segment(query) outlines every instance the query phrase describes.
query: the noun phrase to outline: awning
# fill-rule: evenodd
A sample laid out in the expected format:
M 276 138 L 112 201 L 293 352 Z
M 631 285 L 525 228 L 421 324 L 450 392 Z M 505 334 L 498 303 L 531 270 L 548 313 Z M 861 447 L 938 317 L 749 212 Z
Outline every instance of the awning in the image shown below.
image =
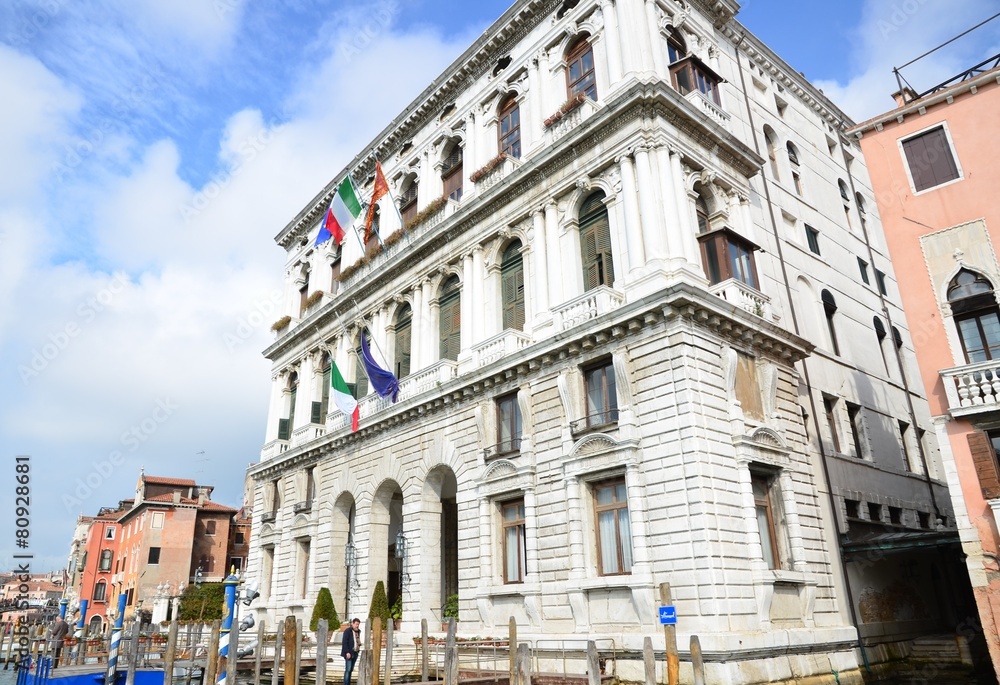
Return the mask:
M 889 554 L 917 550 L 960 545 L 960 539 L 957 530 L 949 529 L 947 530 L 934 530 L 908 531 L 884 533 L 873 535 L 860 539 L 842 542 L 841 547 L 842 552 L 847 559 L 861 555 L 870 555 L 874 552 L 883 554 Z

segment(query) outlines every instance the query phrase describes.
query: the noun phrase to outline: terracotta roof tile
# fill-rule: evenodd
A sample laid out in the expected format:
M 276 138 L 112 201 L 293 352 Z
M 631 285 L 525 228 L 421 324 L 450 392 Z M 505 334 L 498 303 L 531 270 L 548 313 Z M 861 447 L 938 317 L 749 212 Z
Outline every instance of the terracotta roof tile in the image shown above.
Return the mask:
M 192 487 L 196 486 L 196 481 L 189 479 L 183 479 L 166 477 L 150 476 L 144 475 L 143 478 L 144 482 L 157 485 L 173 485 L 187 487 Z

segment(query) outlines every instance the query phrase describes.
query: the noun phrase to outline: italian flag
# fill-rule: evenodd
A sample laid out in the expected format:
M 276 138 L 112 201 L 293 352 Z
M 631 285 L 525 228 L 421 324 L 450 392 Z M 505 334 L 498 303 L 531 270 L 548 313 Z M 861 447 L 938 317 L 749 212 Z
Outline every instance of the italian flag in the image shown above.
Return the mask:
M 352 396 L 346 383 L 339 371 L 335 363 L 331 360 L 331 382 L 334 404 L 343 413 L 351 417 L 351 421 L 352 431 L 357 431 L 359 426 L 359 409 L 357 400 Z
M 348 175 L 339 185 L 329 206 L 324 222 L 317 236 L 315 245 L 320 245 L 333 237 L 338 246 L 342 243 L 347 231 L 361 212 L 361 205 L 355 194 L 353 184 Z

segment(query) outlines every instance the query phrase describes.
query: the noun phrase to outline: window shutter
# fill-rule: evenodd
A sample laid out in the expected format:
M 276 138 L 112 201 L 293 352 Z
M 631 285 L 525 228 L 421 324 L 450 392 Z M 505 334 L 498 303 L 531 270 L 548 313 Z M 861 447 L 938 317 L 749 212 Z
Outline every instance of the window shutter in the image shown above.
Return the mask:
M 322 416 L 322 406 L 321 402 L 315 401 L 311 403 L 311 423 L 318 424 L 323 423 Z
M 614 281 L 613 262 L 608 218 L 606 213 L 595 223 L 595 235 L 596 247 L 603 269 L 601 284 L 611 287 Z
M 278 440 L 289 440 L 289 431 L 290 419 L 284 418 L 286 419 L 279 419 L 278 434 Z
M 525 317 L 525 303 L 523 269 L 523 264 L 519 256 L 516 261 L 504 267 L 501 276 L 502 280 L 503 328 L 508 329 L 523 330 Z
M 599 192 L 590 196 L 583 204 L 580 210 L 581 252 L 585 291 L 603 285 L 612 286 L 614 281 L 610 231 L 607 209 L 604 205 L 604 194 Z
M 980 484 L 982 492 L 984 498 L 989 499 L 1000 497 L 1000 473 L 998 473 L 997 458 L 988 434 L 976 431 L 968 434 L 967 438 L 973 462 Z
M 457 360 L 461 348 L 460 331 L 461 327 L 460 306 L 460 293 L 456 290 L 445 295 L 442 299 L 440 305 L 440 359 Z
M 581 230 L 581 245 L 584 285 L 585 291 L 595 288 L 600 285 L 599 272 L 597 257 L 596 239 L 593 226 L 589 226 Z
M 410 374 L 411 358 L 411 326 L 408 321 L 405 325 L 401 325 L 397 328 L 396 335 L 395 349 L 396 363 L 396 374 L 399 379 L 406 377 Z

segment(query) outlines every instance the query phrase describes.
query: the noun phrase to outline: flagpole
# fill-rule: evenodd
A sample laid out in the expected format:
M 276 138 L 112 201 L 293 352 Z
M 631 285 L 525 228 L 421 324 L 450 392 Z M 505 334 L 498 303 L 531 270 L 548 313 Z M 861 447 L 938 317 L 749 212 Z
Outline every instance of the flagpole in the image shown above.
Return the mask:
M 397 214 L 399 220 L 400 230 L 405 228 L 403 219 L 400 211 L 398 206 L 395 201 L 390 189 L 388 189 L 388 182 L 387 185 L 387 189 L 386 193 L 389 197 L 392 204 Z M 373 152 L 372 155 L 376 162 L 379 163 L 380 161 L 375 152 Z
M 352 304 L 357 312 L 358 317 L 361 319 L 362 325 L 362 330 L 368 327 L 368 323 L 363 313 L 357 303 L 356 299 L 352 298 Z M 374 344 L 381 357 L 386 369 L 389 369 L 389 366 L 387 357 L 379 345 L 374 336 L 370 336 L 369 338 Z
M 375 233 L 377 239 L 379 243 L 383 250 L 385 250 L 385 246 L 380 236 L 378 229 L 373 225 L 373 229 Z M 356 196 L 360 196 L 360 190 L 357 186 L 352 177 L 350 173 L 348 173 L 348 178 L 350 178 L 353 188 L 354 186 Z M 368 202 L 365 207 L 366 217 L 367 217 L 368 206 L 372 203 Z M 363 253 L 366 252 L 366 248 L 363 248 Z M 360 235 L 358 240 L 361 241 Z

